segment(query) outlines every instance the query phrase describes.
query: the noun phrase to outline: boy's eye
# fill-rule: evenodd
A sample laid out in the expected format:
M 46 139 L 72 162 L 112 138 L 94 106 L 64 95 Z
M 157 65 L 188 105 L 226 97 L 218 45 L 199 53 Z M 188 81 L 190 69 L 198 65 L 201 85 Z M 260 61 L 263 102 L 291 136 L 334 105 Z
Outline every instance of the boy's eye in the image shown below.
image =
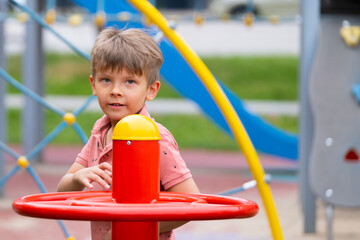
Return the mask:
M 136 82 L 133 80 L 127 80 L 127 83 L 130 84 L 134 84 Z
M 110 79 L 106 78 L 102 78 L 101 81 L 107 83 L 111 82 L 110 81 Z

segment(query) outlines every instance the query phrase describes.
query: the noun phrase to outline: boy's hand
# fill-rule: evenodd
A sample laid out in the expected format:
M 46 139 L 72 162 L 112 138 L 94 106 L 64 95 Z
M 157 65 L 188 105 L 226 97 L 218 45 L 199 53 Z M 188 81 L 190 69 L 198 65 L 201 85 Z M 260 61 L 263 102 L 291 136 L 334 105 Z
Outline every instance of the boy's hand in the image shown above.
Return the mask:
M 91 167 L 81 169 L 75 173 L 74 172 L 73 179 L 74 181 L 90 189 L 94 188 L 92 182 L 96 182 L 102 186 L 106 189 L 110 189 L 110 185 L 112 184 L 112 166 L 108 163 L 105 162 L 98 165 Z

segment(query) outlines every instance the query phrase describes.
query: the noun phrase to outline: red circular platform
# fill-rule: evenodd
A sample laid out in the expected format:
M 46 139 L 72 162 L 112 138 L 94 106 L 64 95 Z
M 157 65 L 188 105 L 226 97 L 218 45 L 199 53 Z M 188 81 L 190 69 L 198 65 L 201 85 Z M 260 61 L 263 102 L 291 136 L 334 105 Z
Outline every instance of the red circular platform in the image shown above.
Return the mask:
M 116 203 L 112 197 L 111 192 L 68 192 L 64 193 L 54 193 L 30 195 L 17 199 L 13 204 L 14 210 L 20 214 L 33 217 L 73 220 L 119 221 L 150 221 L 205 220 L 235 218 L 244 218 L 251 217 L 257 214 L 258 210 L 258 205 L 252 201 L 238 198 L 201 194 L 190 194 L 161 192 L 159 199 L 147 204 L 142 203 L 124 204 Z

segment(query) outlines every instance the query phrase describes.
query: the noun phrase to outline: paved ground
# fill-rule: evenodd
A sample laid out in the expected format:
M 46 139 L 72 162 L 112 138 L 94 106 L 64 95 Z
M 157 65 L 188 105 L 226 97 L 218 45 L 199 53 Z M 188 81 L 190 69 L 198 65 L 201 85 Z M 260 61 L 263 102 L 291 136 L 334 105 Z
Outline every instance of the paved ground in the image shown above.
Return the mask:
M 318 209 L 317 234 L 302 234 L 302 216 L 299 201 L 296 168 L 296 163 L 289 161 L 265 155 L 260 155 L 261 161 L 267 172 L 273 173 L 274 180 L 271 184 L 272 192 L 275 200 L 285 239 L 294 240 L 315 240 L 326 239 L 326 223 L 323 203 L 318 201 Z M 5 187 L 5 198 L 0 199 L 0 240 L 18 239 L 39 240 L 51 239 L 56 240 L 65 239 L 56 221 L 24 217 L 16 214 L 11 209 L 12 201 L 18 197 L 39 192 L 34 182 L 26 171 L 21 171 L 8 181 Z M 251 179 L 244 156 L 237 152 L 223 152 L 186 150 L 181 152 L 191 170 L 194 177 L 202 192 L 207 193 L 217 193 L 234 188 Z M 260 207 L 260 212 L 256 217 L 248 219 L 198 222 L 191 222 L 176 231 L 178 240 L 187 240 L 191 239 L 204 240 L 239 240 L 261 240 L 272 239 L 261 199 L 256 189 L 252 189 L 242 193 L 234 195 L 256 201 Z M 80 147 L 72 146 L 70 147 L 48 147 L 44 153 L 45 164 L 36 164 L 35 168 L 49 191 L 55 191 L 57 183 L 72 162 Z M 359 210 L 335 209 L 334 239 L 345 240 L 353 240 L 360 239 L 359 218 Z M 66 221 L 65 223 L 71 235 L 78 240 L 89 240 L 88 229 L 88 223 L 75 221 Z M 13 166 L 13 161 L 8 157 L 7 162 L 8 169 Z

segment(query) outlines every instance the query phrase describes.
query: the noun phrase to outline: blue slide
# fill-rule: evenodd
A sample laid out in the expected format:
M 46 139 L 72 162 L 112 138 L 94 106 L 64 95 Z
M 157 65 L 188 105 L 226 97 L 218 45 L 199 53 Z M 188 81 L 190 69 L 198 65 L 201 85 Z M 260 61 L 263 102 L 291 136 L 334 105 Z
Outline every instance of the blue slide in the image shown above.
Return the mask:
M 231 130 L 216 104 L 204 86 L 202 82 L 193 71 L 191 67 L 168 39 L 163 39 L 160 46 L 164 56 L 164 63 L 160 72 L 163 78 L 175 89 L 183 96 L 192 100 L 199 105 L 206 116 L 214 122 L 217 126 L 230 135 L 232 135 Z M 286 158 L 292 160 L 297 160 L 298 154 L 298 140 L 296 135 L 290 134 L 280 130 L 269 124 L 258 116 L 248 111 L 242 101 L 225 86 L 219 82 L 242 122 L 250 138 L 256 149 L 262 152 Z M 138 11 L 125 0 L 114 0 L 112 1 L 105 1 L 104 11 L 109 14 L 116 14 L 123 11 L 129 12 L 133 14 L 140 15 Z M 81 6 L 88 9 L 93 14 L 97 13 L 97 1 L 82 0 L 72 0 Z M 143 24 L 134 22 L 125 24 L 122 22 L 108 22 L 108 25 L 116 25 L 120 27 L 137 27 L 144 28 Z

